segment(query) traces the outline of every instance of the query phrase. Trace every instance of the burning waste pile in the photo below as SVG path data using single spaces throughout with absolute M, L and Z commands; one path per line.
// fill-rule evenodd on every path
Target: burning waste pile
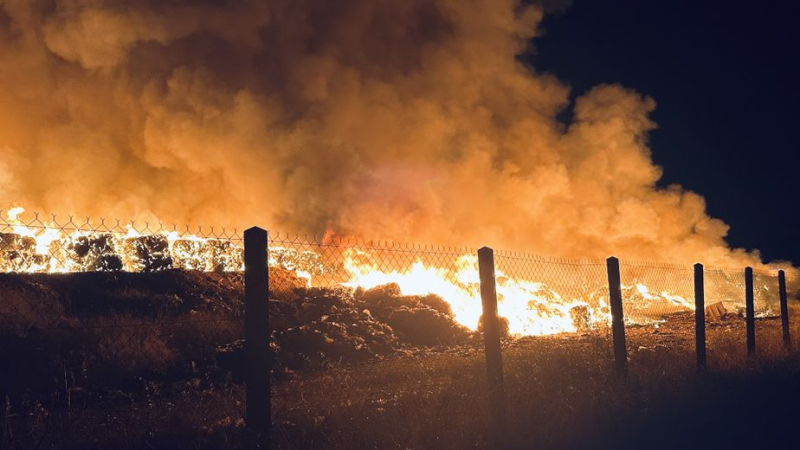
M 118 225 L 112 229 L 87 230 L 82 226 L 59 226 L 53 223 L 24 224 L 19 218 L 25 209 L 18 207 L 8 211 L 6 217 L 0 220 L 0 272 L 29 273 L 110 272 L 118 271 L 137 272 L 155 272 L 173 268 L 211 272 L 229 272 L 243 270 L 243 250 L 231 240 L 214 238 L 204 238 L 189 234 L 181 234 L 175 230 L 150 233 L 139 233 L 131 224 L 123 228 Z
M 271 352 L 275 367 L 290 369 L 318 367 L 332 361 L 360 361 L 424 347 L 472 343 L 479 334 L 482 312 L 478 263 L 473 250 L 429 251 L 417 246 L 327 243 L 273 237 L 269 247 Z M 85 272 L 128 272 L 155 273 L 170 269 L 206 272 L 240 272 L 243 268 L 243 250 L 236 240 L 203 237 L 170 231 L 146 233 L 118 226 L 93 230 L 79 226 L 66 227 L 36 221 L 24 223 L 19 218 L 23 208 L 14 208 L 0 224 L 0 272 L 43 273 Z M 601 330 L 610 324 L 607 277 L 604 261 L 568 261 L 497 252 L 495 275 L 498 311 L 508 336 L 537 336 Z M 666 315 L 693 310 L 690 273 L 685 268 L 659 269 L 626 265 L 622 287 L 626 323 L 642 325 L 662 321 Z M 718 273 L 706 289 L 707 298 L 728 302 L 724 307 L 733 312 L 741 304 L 742 281 L 739 271 Z M 234 367 L 240 365 L 241 341 L 219 350 L 220 363 Z M 775 297 L 765 283 L 758 283 L 757 298 Z M 764 315 L 774 310 L 762 301 Z
M 208 238 L 171 231 L 141 232 L 130 226 L 102 226 L 76 225 L 70 220 L 67 226 L 39 221 L 38 216 L 32 221 L 20 220 L 25 209 L 18 207 L 10 210 L 0 222 L 0 272 L 27 273 L 113 272 L 117 271 L 151 273 L 171 269 L 214 272 L 234 272 L 243 270 L 243 250 L 239 242 L 231 239 Z M 409 308 L 414 305 L 404 304 L 396 298 L 414 296 L 421 298 L 435 294 L 447 307 L 428 308 L 452 317 L 453 322 L 472 330 L 477 330 L 481 313 L 480 286 L 475 254 L 466 250 L 437 256 L 437 260 L 424 262 L 417 256 L 426 256 L 417 249 L 404 249 L 405 259 L 397 260 L 397 251 L 379 248 L 361 249 L 339 244 L 322 248 L 319 243 L 270 242 L 269 263 L 271 269 L 289 272 L 301 288 L 337 288 L 342 292 L 351 289 L 354 301 L 360 301 L 356 293 L 390 285 L 395 285 L 395 306 Z M 517 335 L 540 335 L 564 332 L 584 331 L 604 322 L 608 307 L 602 293 L 602 284 L 593 287 L 594 292 L 582 292 L 564 297 L 544 281 L 532 281 L 508 275 L 498 270 L 497 286 L 500 316 L 507 318 L 510 333 Z M 397 326 L 409 312 L 402 310 L 391 313 L 393 327 Z M 367 308 L 373 315 L 380 312 L 374 306 L 361 305 L 360 314 Z
M 328 266 L 312 252 L 283 251 L 279 254 L 270 254 L 270 357 L 274 373 L 320 367 L 333 362 L 355 362 L 395 355 L 413 354 L 424 348 L 478 344 L 480 340 L 482 306 L 476 258 L 470 255 L 454 257 L 456 264 L 448 269 L 425 264 L 419 259 L 404 268 L 393 270 L 379 265 L 386 262 L 360 249 L 348 248 L 341 251 L 342 263 Z M 596 297 L 591 304 L 584 300 L 566 300 L 542 283 L 521 281 L 499 272 L 497 279 L 498 304 L 503 336 L 546 335 L 567 332 L 591 332 L 606 322 L 607 308 L 602 297 Z M 239 341 L 219 349 L 218 358 L 220 365 L 238 373 L 243 365 L 243 341 Z M 348 280 L 336 283 L 330 281 L 339 278 Z

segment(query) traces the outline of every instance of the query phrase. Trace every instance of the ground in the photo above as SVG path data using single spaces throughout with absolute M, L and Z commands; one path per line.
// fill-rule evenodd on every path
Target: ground
M 613 375 L 610 342 L 603 333 L 530 338 L 506 341 L 503 352 L 508 415 L 505 435 L 511 448 L 662 448 L 706 446 L 734 448 L 780 441 L 800 416 L 792 401 L 800 392 L 800 355 L 782 349 L 779 319 L 759 319 L 757 329 L 759 353 L 752 361 L 746 355 L 744 322 L 734 316 L 708 325 L 708 372 L 697 375 L 693 342 L 693 315 L 678 315 L 657 328 L 628 328 L 630 359 L 628 377 L 618 378 Z M 488 436 L 485 367 L 481 349 L 478 345 L 347 367 L 339 367 L 273 384 L 273 428 L 273 446 L 284 448 L 488 448 Z
M 503 340 L 503 354 L 507 415 L 502 436 L 510 448 L 657 448 L 692 447 L 759 448 L 784 441 L 800 418 L 794 399 L 800 397 L 800 353 L 782 347 L 780 319 L 757 319 L 757 356 L 747 358 L 744 321 L 734 314 L 708 323 L 708 371 L 698 374 L 695 366 L 693 313 L 671 315 L 657 327 L 627 327 L 629 370 L 626 377 L 615 376 L 609 331 Z M 27 331 L 13 340 L 6 334 L 3 349 L 4 375 L 18 387 L 30 387 L 47 368 L 64 375 L 44 377 L 42 387 L 53 391 L 49 396 L 3 388 L 5 410 L 0 418 L 0 448 L 245 448 L 253 439 L 242 423 L 244 390 L 235 369 L 224 368 L 195 348 L 197 358 L 188 363 L 185 355 L 165 352 L 172 362 L 166 369 L 109 374 L 86 364 L 49 367 L 49 350 L 61 335 L 33 335 Z M 278 371 L 272 379 L 272 448 L 490 448 L 486 374 L 481 337 L 460 335 L 459 341 L 445 345 L 392 345 L 368 358 L 350 362 L 315 359 L 305 366 Z M 94 302 L 79 302 L 88 287 L 72 277 L 20 280 L 0 277 L 0 289 L 9 305 L 10 292 L 33 292 L 55 305 L 71 304 L 70 315 L 79 311 L 97 321 L 96 330 L 103 330 L 110 316 L 136 317 L 156 307 L 160 320 L 229 311 L 213 305 L 237 305 L 240 279 L 227 276 L 169 273 L 156 276 L 154 286 L 144 289 L 141 277 L 92 275 L 90 286 L 111 286 L 115 289 L 97 289 L 89 296 L 114 308 L 98 311 Z M 429 311 L 436 299 L 404 299 L 405 307 L 427 308 L 426 317 L 440 318 Z M 791 305 L 792 337 L 800 338 L 800 305 Z M 299 312 L 317 314 L 321 303 L 306 295 Z M 163 345 L 185 347 L 186 336 L 161 334 Z M 81 382 L 113 380 L 100 389 Z M 94 364 L 119 359 L 92 358 Z M 133 301 L 144 310 L 128 308 Z M 154 298 L 149 290 L 164 291 Z M 136 363 L 152 364 L 153 357 Z M 341 317 L 348 316 L 337 302 Z M 406 338 L 416 331 L 406 328 Z

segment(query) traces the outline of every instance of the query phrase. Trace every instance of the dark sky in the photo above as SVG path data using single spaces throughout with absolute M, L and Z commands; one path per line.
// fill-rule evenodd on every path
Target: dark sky
M 678 183 L 706 197 L 710 214 L 731 225 L 728 241 L 735 247 L 758 248 L 767 260 L 788 259 L 800 264 L 800 243 L 796 231 L 800 209 L 796 201 L 800 179 L 798 123 L 800 112 L 800 2 L 784 1 L 751 2 L 634 0 L 576 0 L 564 13 L 544 19 L 545 36 L 535 40 L 537 51 L 533 61 L 537 70 L 553 73 L 573 86 L 573 95 L 579 95 L 595 84 L 617 82 L 656 99 L 658 106 L 653 118 L 660 127 L 650 135 L 654 161 L 665 169 L 662 184 Z

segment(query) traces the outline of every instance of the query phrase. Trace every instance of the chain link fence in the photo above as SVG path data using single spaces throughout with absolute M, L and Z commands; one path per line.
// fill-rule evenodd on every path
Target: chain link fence
M 481 313 L 480 288 L 475 251 L 471 249 L 384 242 L 326 239 L 271 232 L 268 238 L 270 309 L 270 326 L 272 334 L 273 367 L 296 369 L 325 364 L 327 360 L 358 361 L 367 358 L 380 358 L 393 354 L 415 351 L 414 347 L 470 343 L 470 330 L 478 326 Z
M 706 306 L 711 307 L 716 304 L 720 306 L 715 308 L 726 313 L 731 313 L 743 316 L 745 307 L 745 280 L 744 269 L 705 267 Z M 759 270 L 755 270 L 753 276 L 754 306 L 756 317 L 774 317 L 780 315 L 780 311 L 777 272 Z
M 113 405 L 117 411 L 139 414 L 176 404 L 177 399 L 203 398 L 196 421 L 207 423 L 231 418 L 232 405 L 242 401 L 237 377 L 243 332 L 243 240 L 237 230 L 178 227 L 131 222 L 32 216 L 15 211 L 0 214 L 0 333 L 0 360 L 15 362 L 1 371 L 6 424 L 19 435 L 43 427 L 35 411 L 43 405 L 71 416 L 79 403 L 84 411 Z M 272 232 L 268 235 L 271 347 L 273 362 L 286 370 L 315 366 L 331 361 L 355 361 L 410 351 L 411 347 L 474 344 L 472 331 L 481 329 L 482 310 L 476 249 L 311 237 Z M 571 260 L 500 251 L 494 254 L 498 311 L 510 335 L 595 334 L 610 341 L 608 273 L 605 260 Z M 693 326 L 694 282 L 692 266 L 630 261 L 619 262 L 623 308 L 631 348 L 637 348 L 640 337 L 636 330 Z M 705 302 L 709 315 L 742 318 L 744 309 L 744 270 L 705 268 Z M 765 318 L 780 314 L 777 275 L 771 272 L 754 271 L 755 315 Z M 797 286 L 791 271 L 787 284 Z
M 89 218 L 78 220 L 72 216 L 62 219 L 55 215 L 44 217 L 38 213 L 23 218 L 23 211 L 5 211 L 0 211 L 0 272 L 31 273 L 110 272 L 120 271 L 135 272 L 154 272 L 171 268 L 215 272 L 230 272 L 243 270 L 242 247 L 242 238 L 237 229 L 194 228 L 157 223 L 99 219 L 94 221 Z
M 780 316 L 779 285 L 777 273 L 772 271 L 754 270 L 753 282 L 754 286 L 754 306 L 757 317 L 776 317 Z
M 602 260 L 577 260 L 550 258 L 520 253 L 498 251 L 495 257 L 499 315 L 511 321 L 510 328 L 512 333 L 526 335 L 541 335 L 570 332 L 608 331 L 610 320 L 606 263 Z
M 374 286 L 391 283 L 402 283 L 404 278 L 425 281 L 433 280 L 433 275 L 455 284 L 467 285 L 477 283 L 477 261 L 475 249 L 390 242 L 364 241 L 354 239 L 322 238 L 314 236 L 303 236 L 271 231 L 269 235 L 269 262 L 271 267 L 279 267 L 294 272 L 315 287 L 332 287 L 342 285 Z M 286 287 L 283 280 L 274 280 L 274 289 L 279 290 Z M 464 278 L 468 272 L 474 272 L 474 278 Z M 424 288 L 433 289 L 437 288 L 429 282 Z M 407 284 L 410 291 L 418 288 Z M 410 296 L 420 294 L 409 292 Z
M 653 325 L 665 320 L 670 316 L 694 310 L 694 274 L 691 266 L 646 262 L 626 261 L 622 260 L 620 264 L 621 287 L 624 315 L 627 325 Z
M 364 292 L 394 285 L 403 296 L 423 296 L 434 295 L 444 300 L 451 308 L 457 322 L 471 329 L 479 328 L 481 312 L 480 283 L 475 249 L 428 246 L 409 244 L 331 240 L 327 242 L 314 238 L 271 233 L 269 237 L 270 291 L 278 296 L 305 288 L 352 288 L 357 296 Z M 495 259 L 499 315 L 507 320 L 508 331 L 514 335 L 540 335 L 579 331 L 608 330 L 608 294 L 605 261 L 556 259 L 510 252 L 498 252 Z

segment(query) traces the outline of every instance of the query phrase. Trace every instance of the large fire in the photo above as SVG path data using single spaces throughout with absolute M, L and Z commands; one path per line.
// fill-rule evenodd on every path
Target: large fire
M 446 300 L 451 306 L 458 322 L 472 329 L 478 326 L 482 312 L 477 257 L 473 255 L 463 255 L 456 258 L 455 270 L 428 266 L 417 260 L 410 267 L 391 271 L 383 270 L 361 251 L 352 250 L 346 255 L 345 266 L 352 278 L 344 285 L 367 289 L 391 283 L 397 284 L 404 295 L 420 295 L 435 294 Z M 498 298 L 498 314 L 508 320 L 510 333 L 520 335 L 545 335 L 566 332 L 573 332 L 593 326 L 608 319 L 607 302 L 604 297 L 597 298 L 593 305 L 582 299 L 564 298 L 543 283 L 510 277 L 498 269 L 496 273 L 496 287 Z M 576 314 L 583 315 L 579 319 Z
M 106 231 L 71 229 L 51 223 L 27 224 L 19 219 L 25 209 L 18 207 L 7 211 L 4 227 L 0 229 L 0 272 L 52 273 L 110 271 L 152 272 L 172 268 L 203 271 L 242 271 L 243 257 L 241 244 L 229 239 L 204 237 L 180 233 L 174 230 L 143 233 L 131 226 Z M 369 289 L 388 284 L 396 284 L 404 295 L 437 295 L 450 304 L 457 322 L 471 329 L 478 329 L 481 313 L 480 288 L 477 259 L 474 254 L 449 254 L 445 264 L 426 263 L 419 259 L 399 263 L 380 259 L 379 249 L 339 248 L 331 262 L 323 260 L 321 251 L 306 248 L 298 249 L 290 246 L 270 245 L 269 264 L 288 270 L 310 287 L 337 285 L 355 289 Z M 603 263 L 595 262 L 594 266 L 583 266 L 595 271 L 593 276 L 579 276 L 573 267 L 566 268 L 553 264 L 540 264 L 537 275 L 510 273 L 499 263 L 496 274 L 499 314 L 507 320 L 510 333 L 517 335 L 547 335 L 566 332 L 586 331 L 606 326 L 610 319 Z M 626 320 L 641 323 L 658 321 L 660 314 L 694 309 L 686 277 L 679 282 L 670 279 L 673 289 L 659 290 L 645 283 L 647 277 L 633 273 L 621 287 L 626 303 L 637 306 L 631 315 L 626 312 Z M 741 292 L 739 283 L 728 283 L 732 293 Z M 721 283 L 707 286 L 707 292 L 720 291 Z M 648 308 L 655 305 L 657 314 L 647 314 Z

